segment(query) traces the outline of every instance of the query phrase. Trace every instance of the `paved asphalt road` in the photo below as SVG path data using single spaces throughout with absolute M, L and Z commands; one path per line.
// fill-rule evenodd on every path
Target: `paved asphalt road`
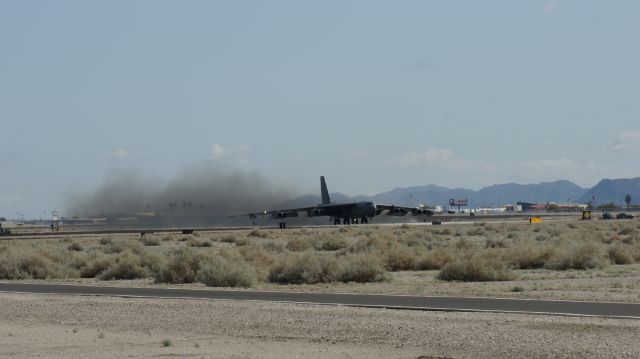
M 87 295 L 162 298 L 185 298 L 227 300 L 242 300 L 328 304 L 364 307 L 409 309 L 422 310 L 508 312 L 551 314 L 556 315 L 596 316 L 640 319 L 640 304 L 626 303 L 610 303 L 555 301 L 485 298 L 429 297 L 383 295 L 307 293 L 212 290 L 198 290 L 143 287 L 145 288 L 39 284 L 0 282 L 0 292 L 16 292 L 46 294 Z

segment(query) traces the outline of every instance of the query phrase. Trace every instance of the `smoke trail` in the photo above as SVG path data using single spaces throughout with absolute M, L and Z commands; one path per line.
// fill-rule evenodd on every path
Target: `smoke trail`
M 165 218 L 170 217 L 192 218 L 201 217 L 210 218 L 263 210 L 275 207 L 280 204 L 297 196 L 297 190 L 289 183 L 278 183 L 256 172 L 221 169 L 208 165 L 190 167 L 180 172 L 177 176 L 165 183 L 153 178 L 145 178 L 139 171 L 125 170 L 112 171 L 106 178 L 103 184 L 92 193 L 76 194 L 68 197 L 66 213 L 72 217 L 129 215 L 152 212 Z

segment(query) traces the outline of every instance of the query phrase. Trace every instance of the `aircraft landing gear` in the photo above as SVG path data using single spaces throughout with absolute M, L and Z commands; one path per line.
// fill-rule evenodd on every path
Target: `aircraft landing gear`
M 340 223 L 340 219 L 338 218 L 334 218 L 333 224 L 335 225 L 339 225 Z
M 361 222 L 359 223 L 364 224 L 368 224 L 368 218 L 365 216 L 364 215 L 361 219 Z
M 282 229 L 286 229 L 286 223 L 284 222 L 280 222 L 279 224 L 279 228 Z
M 343 225 L 348 225 L 350 223 L 350 219 L 348 218 L 343 218 Z

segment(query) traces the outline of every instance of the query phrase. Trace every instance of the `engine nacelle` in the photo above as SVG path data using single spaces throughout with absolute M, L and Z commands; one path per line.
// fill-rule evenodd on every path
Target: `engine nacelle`
M 412 209 L 412 214 L 416 216 L 421 215 L 432 216 L 434 212 L 428 209 L 421 208 L 417 208 L 413 210 Z
M 298 217 L 299 215 L 297 211 L 278 211 L 272 213 L 272 217 L 277 219 L 281 219 L 289 217 Z
M 404 216 L 409 212 L 404 208 L 392 208 L 388 211 L 387 215 L 394 216 Z
M 323 209 L 311 209 L 307 211 L 307 213 L 309 217 L 320 216 L 325 216 L 325 210 Z

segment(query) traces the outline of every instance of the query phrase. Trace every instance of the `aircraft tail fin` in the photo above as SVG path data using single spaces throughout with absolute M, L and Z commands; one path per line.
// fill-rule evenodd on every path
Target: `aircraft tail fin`
M 321 184 L 321 188 L 322 204 L 329 204 L 331 203 L 327 187 L 324 176 L 321 176 L 320 179 Z

